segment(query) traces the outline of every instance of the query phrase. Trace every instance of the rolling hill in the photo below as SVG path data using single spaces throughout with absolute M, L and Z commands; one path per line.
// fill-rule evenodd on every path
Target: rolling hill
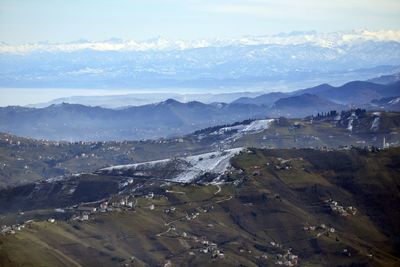
M 253 98 L 249 97 L 243 97 L 239 98 L 232 102 L 233 103 L 242 104 L 246 104 L 261 105 L 270 106 L 276 101 L 287 96 L 289 94 L 278 92 L 274 92 L 272 93 L 264 94 Z
M 271 93 L 265 94 L 252 98 L 242 98 L 237 100 L 237 102 L 241 102 L 249 104 L 264 105 L 270 105 L 282 98 L 307 94 L 315 95 L 327 101 L 331 101 L 345 105 L 361 106 L 379 98 L 399 96 L 400 94 L 400 82 L 394 79 L 392 83 L 387 84 L 379 83 L 375 83 L 368 81 L 354 81 L 346 83 L 341 86 L 334 86 L 327 84 L 320 84 L 320 85 L 304 89 L 297 90 L 290 93 L 283 94 L 277 93 Z
M 0 108 L 0 131 L 12 133 L 18 135 L 42 139 L 77 141 L 132 140 L 156 138 L 186 134 L 196 130 L 214 125 L 233 122 L 250 118 L 264 117 L 266 113 L 266 108 L 242 104 L 204 104 L 196 101 L 184 103 L 171 99 L 159 103 L 121 109 L 110 109 L 65 103 L 42 108 L 8 107 Z
M 13 186 L 51 178 L 69 176 L 75 173 L 91 172 L 110 165 L 117 165 L 158 160 L 175 157 L 187 156 L 214 151 L 220 149 L 229 149 L 237 147 L 254 147 L 285 148 L 296 147 L 300 148 L 319 147 L 338 148 L 344 146 L 355 146 L 359 147 L 370 146 L 382 147 L 384 138 L 389 145 L 399 146 L 400 120 L 399 113 L 391 112 L 366 112 L 362 110 L 354 110 L 346 112 L 326 112 L 317 116 L 300 119 L 288 119 L 283 117 L 276 119 L 247 120 L 205 128 L 184 136 L 173 138 L 163 138 L 152 140 L 130 141 L 117 141 L 65 142 L 29 139 L 4 133 L 0 134 L 0 187 Z
M 325 85 L 303 90 L 298 91 L 297 94 L 310 93 L 314 94 L 323 98 L 341 103 L 352 104 L 357 105 L 367 103 L 375 99 L 384 97 L 395 96 L 399 95 L 400 89 L 400 82 L 396 82 L 392 84 L 387 85 L 377 84 L 369 82 L 359 81 L 354 81 L 345 84 L 339 87 L 330 87 L 329 85 Z
M 379 77 L 374 78 L 369 80 L 367 80 L 374 83 L 383 84 L 391 84 L 399 81 L 400 79 L 400 72 L 395 73 L 390 75 L 383 75 Z
M 112 168 L 121 173 L 98 172 L 0 191 L 3 228 L 0 237 L 0 265 L 5 266 L 158 266 L 162 265 L 197 266 L 331 266 L 397 266 L 400 261 L 398 249 L 399 221 L 399 171 L 400 161 L 398 148 L 379 151 L 360 149 L 325 151 L 306 149 L 245 150 L 231 159 L 231 168 L 223 173 L 216 184 L 215 177 L 205 172 L 202 176 L 208 179 L 194 183 L 178 183 L 153 176 L 129 176 L 133 166 Z M 146 170 L 157 174 L 159 165 L 147 164 Z M 194 164 L 200 164 L 209 154 L 199 156 Z M 4 198 L 12 205 L 5 205 Z
M 346 110 L 347 108 L 346 106 L 342 105 L 336 103 L 308 93 L 304 94 L 282 98 L 278 99 L 280 100 L 275 101 L 272 107 L 273 110 L 277 110 L 280 114 L 292 117 L 297 115 L 300 110 L 305 113 L 312 114 L 316 114 L 320 112 L 326 112 L 332 110 Z

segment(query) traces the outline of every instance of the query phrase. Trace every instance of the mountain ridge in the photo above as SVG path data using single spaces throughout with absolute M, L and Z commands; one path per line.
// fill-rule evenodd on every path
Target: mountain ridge
M 391 97 L 400 95 L 400 82 L 398 81 L 387 84 L 379 84 L 367 81 L 351 81 L 339 86 L 334 86 L 325 83 L 309 88 L 296 90 L 290 93 L 286 93 L 286 96 L 306 94 L 311 94 L 332 101 L 342 104 L 354 104 L 358 105 L 365 104 L 379 98 Z M 246 103 L 259 104 L 264 104 L 266 105 L 271 104 L 269 96 L 270 96 L 270 92 L 253 98 L 245 98 Z M 261 100 L 265 98 L 264 102 Z
M 71 51 L 57 50 L 50 52 L 40 52 L 34 44 L 32 53 L 13 53 L 14 48 L 9 46 L 0 46 L 6 52 L 0 53 L 0 86 L 12 88 L 156 88 L 206 88 L 210 89 L 247 87 L 258 88 L 280 84 L 293 88 L 293 83 L 297 87 L 323 81 L 336 84 L 351 80 L 369 79 L 376 75 L 385 75 L 399 71 L 400 53 L 400 41 L 378 41 L 360 38 L 348 39 L 336 42 L 336 46 L 328 45 L 322 40 L 320 45 L 316 45 L 320 37 L 304 35 L 304 40 L 316 38 L 315 42 L 263 42 L 256 44 L 250 42 L 236 45 L 214 46 L 202 46 L 190 49 L 154 50 L 154 45 L 147 49 L 135 51 L 125 50 L 89 49 L 98 45 L 89 43 L 82 46 L 71 44 Z M 19 49 L 30 49 L 29 46 L 22 45 Z M 115 44 L 107 44 L 106 47 L 115 47 Z M 375 57 L 369 57 L 372 50 Z M 348 45 L 353 42 L 357 45 Z

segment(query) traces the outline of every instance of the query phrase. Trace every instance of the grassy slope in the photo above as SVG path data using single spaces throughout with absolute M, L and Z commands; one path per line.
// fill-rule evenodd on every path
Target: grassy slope
M 166 193 L 155 199 L 138 198 L 139 207 L 133 212 L 98 214 L 88 223 L 76 223 L 59 221 L 55 224 L 40 221 L 13 236 L 0 237 L 0 266 L 116 266 L 139 266 L 143 265 L 162 266 L 170 260 L 173 265 L 184 266 L 273 266 L 277 253 L 283 253 L 282 249 L 272 247 L 270 241 L 282 244 L 286 248 L 292 248 L 294 254 L 299 255 L 301 266 L 396 266 L 400 265 L 399 244 L 399 197 L 400 148 L 376 153 L 369 153 L 357 150 L 324 152 L 306 149 L 276 150 L 255 150 L 253 154 L 243 154 L 235 158 L 233 164 L 245 172 L 241 174 L 231 173 L 229 179 L 242 179 L 243 183 L 237 187 L 225 184 L 218 194 L 218 186 L 180 185 L 171 186 L 170 190 L 186 193 Z M 347 206 L 356 206 L 359 212 L 356 216 L 342 217 L 329 211 L 323 200 L 332 198 Z M 197 250 L 204 245 L 194 241 L 194 237 L 216 242 L 225 254 L 225 259 L 211 259 L 210 254 L 202 254 Z M 317 225 L 323 223 L 338 230 L 333 234 L 317 236 L 317 232 L 302 231 L 306 224 Z M 278 170 L 274 167 L 280 164 L 280 158 L 289 160 L 290 169 Z M 185 214 L 200 211 L 199 217 L 189 221 L 184 218 Z M 162 211 L 172 206 L 178 208 L 175 213 L 167 214 Z M 351 252 L 351 256 L 342 254 L 344 248 Z M 148 208 L 150 204 L 156 205 L 154 211 Z M 201 211 L 212 207 L 212 211 L 205 213 Z M 267 255 L 269 260 L 261 259 L 260 255 Z M 172 224 L 177 229 L 168 231 Z M 195 256 L 188 254 L 194 252 Z

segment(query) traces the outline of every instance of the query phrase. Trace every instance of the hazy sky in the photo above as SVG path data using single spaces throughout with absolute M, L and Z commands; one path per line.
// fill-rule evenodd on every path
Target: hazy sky
M 0 0 L 0 41 L 12 44 L 39 41 L 63 42 L 81 39 L 96 40 L 104 40 L 114 37 L 128 39 L 142 40 L 160 36 L 175 39 L 223 38 L 247 35 L 256 35 L 269 34 L 299 30 L 316 30 L 320 32 L 328 32 L 341 30 L 364 29 L 376 30 L 385 29 L 400 30 L 400 0 L 144 0 L 140 1 L 136 0 Z

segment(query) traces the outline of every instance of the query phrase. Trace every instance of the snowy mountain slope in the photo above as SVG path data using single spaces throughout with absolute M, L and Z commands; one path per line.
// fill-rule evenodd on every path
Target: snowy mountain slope
M 228 150 L 208 153 L 181 158 L 167 159 L 148 162 L 125 165 L 113 166 L 102 169 L 98 172 L 105 174 L 130 176 L 135 177 L 140 177 L 153 178 L 183 183 L 189 183 L 202 178 L 205 174 L 212 175 L 214 179 L 215 179 L 223 175 L 230 165 L 230 159 L 234 156 L 243 151 L 243 148 L 236 148 Z
M 143 41 L 116 39 L 116 38 L 103 41 L 94 41 L 82 40 L 65 43 L 34 43 L 15 45 L 0 43 L 0 53 L 29 53 L 35 51 L 49 51 L 53 52 L 60 51 L 69 52 L 81 50 L 108 51 L 156 51 L 183 50 L 199 48 L 233 46 L 264 45 L 269 45 L 273 44 L 278 45 L 298 45 L 307 43 L 317 46 L 331 48 L 343 45 L 354 45 L 361 42 L 374 41 L 374 42 L 393 41 L 400 41 L 400 31 L 383 30 L 379 31 L 369 31 L 365 30 L 363 31 L 331 32 L 332 33 L 301 32 L 283 33 L 274 35 L 254 36 L 246 36 L 237 38 L 225 39 L 181 40 L 169 40 L 161 37 Z
M 273 119 L 268 119 L 264 120 L 256 120 L 252 121 L 249 125 L 244 124 L 240 124 L 233 126 L 224 127 L 215 132 L 210 134 L 223 134 L 227 132 L 236 131 L 237 133 L 250 132 L 256 132 L 264 130 L 269 128 L 270 124 L 275 120 Z
M 194 88 L 230 86 L 235 87 L 254 86 L 270 92 L 272 85 L 288 90 L 288 84 L 296 82 L 296 86 L 304 85 L 309 86 L 311 81 L 317 82 L 342 83 L 349 80 L 366 79 L 395 72 L 400 62 L 400 32 L 351 32 L 327 34 L 307 33 L 303 34 L 241 38 L 233 40 L 201 41 L 189 42 L 159 40 L 139 43 L 132 41 L 115 40 L 97 43 L 85 42 L 62 44 L 36 44 L 16 46 L 0 44 L 0 87 L 122 88 L 178 88 L 187 87 Z
M 224 136 L 224 140 L 221 142 L 225 143 L 229 143 L 233 142 L 238 139 L 247 134 L 255 134 L 261 132 L 270 128 L 275 119 L 266 119 L 262 120 L 256 120 L 252 121 L 248 124 L 242 123 L 237 125 L 224 127 L 217 130 L 209 134 L 212 135 Z

